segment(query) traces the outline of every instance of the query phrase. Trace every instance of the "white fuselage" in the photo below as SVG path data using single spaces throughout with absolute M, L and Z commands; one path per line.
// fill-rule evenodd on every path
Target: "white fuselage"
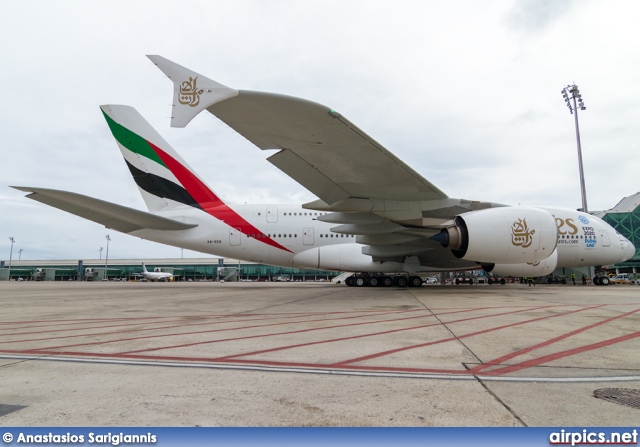
M 148 280 L 153 281 L 166 281 L 171 280 L 173 279 L 173 275 L 169 273 L 161 272 L 143 272 L 143 276 Z
M 334 224 L 316 220 L 319 216 L 327 213 L 305 209 L 294 205 L 231 205 L 233 210 L 263 234 L 246 234 L 200 210 L 186 206 L 157 214 L 172 219 L 199 225 L 194 228 L 181 231 L 138 230 L 129 234 L 161 243 L 219 256 L 286 267 L 317 268 L 325 270 L 399 272 L 408 271 L 403 262 L 388 262 L 375 269 L 370 257 L 361 253 L 362 245 L 356 243 L 356 236 L 330 232 Z M 635 248 L 628 240 L 599 218 L 576 211 L 553 208 L 543 208 L 555 217 L 558 230 L 557 267 L 574 266 L 608 265 L 618 263 L 634 255 Z M 422 262 L 418 271 L 435 271 L 469 269 L 477 267 L 470 263 L 462 264 L 449 255 L 450 251 L 435 244 L 428 257 L 451 259 L 450 263 L 440 261 L 436 264 L 428 265 Z M 263 235 L 274 241 L 282 248 L 264 242 Z M 326 253 L 321 262 L 319 253 Z
M 293 267 L 292 258 L 296 254 L 315 247 L 339 244 L 355 243 L 355 236 L 334 234 L 329 230 L 336 225 L 314 220 L 324 212 L 306 210 L 299 206 L 291 205 L 229 205 L 237 214 L 284 248 L 277 248 L 266 243 L 256 234 L 245 235 L 236 229 L 202 211 L 187 206 L 158 214 L 171 219 L 197 224 L 195 228 L 182 231 L 139 230 L 130 234 L 165 244 L 219 256 L 281 266 Z
M 635 254 L 635 248 L 633 244 L 608 224 L 597 217 L 577 211 L 546 207 L 540 207 L 552 214 L 555 218 L 558 231 L 558 242 L 557 246 L 558 258 L 557 267 L 570 267 L 604 265 L 612 265 L 630 258 Z

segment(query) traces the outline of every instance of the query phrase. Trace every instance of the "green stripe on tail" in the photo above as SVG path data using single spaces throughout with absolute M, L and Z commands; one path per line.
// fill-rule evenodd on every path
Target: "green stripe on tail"
M 165 164 L 152 148 L 146 140 L 123 126 L 117 123 L 112 119 L 103 111 L 103 114 L 111 130 L 113 135 L 120 144 L 129 150 L 137 154 L 147 158 L 167 168 Z

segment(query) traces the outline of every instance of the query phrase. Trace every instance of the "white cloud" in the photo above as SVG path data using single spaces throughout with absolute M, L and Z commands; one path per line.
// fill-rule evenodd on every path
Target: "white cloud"
M 588 109 L 579 115 L 590 210 L 613 207 L 621 197 L 640 191 L 637 150 L 640 95 L 635 79 L 640 67 L 635 20 L 640 8 L 634 1 L 585 2 L 524 1 L 365 1 L 158 1 L 115 1 L 104 3 L 73 1 L 6 2 L 0 21 L 3 99 L 0 111 L 3 161 L 0 165 L 0 258 L 9 258 L 9 236 L 16 237 L 15 249 L 24 248 L 23 258 L 95 258 L 107 232 L 111 235 L 113 257 L 179 256 L 179 249 L 140 241 L 24 198 L 8 185 L 37 186 L 71 190 L 140 209 L 145 207 L 97 107 L 103 103 L 124 103 L 136 107 L 224 199 L 235 203 L 268 202 L 294 203 L 312 200 L 313 196 L 266 161 L 267 156 L 210 115 L 201 113 L 186 129 L 169 129 L 171 83 L 143 55 L 157 53 L 232 87 L 290 94 L 326 104 L 337 110 L 451 196 L 508 203 L 540 204 L 578 208 L 580 200 L 573 119 L 563 104 L 559 89 L 575 81 L 581 89 Z

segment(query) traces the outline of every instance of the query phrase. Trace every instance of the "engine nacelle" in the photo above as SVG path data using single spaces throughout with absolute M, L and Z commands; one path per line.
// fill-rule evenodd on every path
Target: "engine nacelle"
M 456 217 L 454 225 L 444 229 L 431 239 L 441 242 L 443 246 L 451 248 L 456 257 L 485 264 L 508 264 L 533 263 L 548 258 L 556 248 L 557 242 L 557 229 L 554 217 L 548 212 L 542 209 L 523 207 L 499 207 L 465 213 Z
M 404 272 L 404 264 L 396 262 L 374 262 L 371 257 L 362 253 L 362 245 L 358 244 L 339 244 L 325 246 L 309 249 L 295 255 L 292 260 L 293 264 L 297 266 L 318 269 L 342 271 L 371 272 Z
M 526 276 L 537 277 L 549 275 L 555 270 L 558 259 L 557 249 L 553 251 L 552 255 L 545 259 L 544 260 L 531 263 L 507 264 L 498 264 L 484 265 L 482 266 L 484 270 L 499 276 L 512 276 L 517 277 Z

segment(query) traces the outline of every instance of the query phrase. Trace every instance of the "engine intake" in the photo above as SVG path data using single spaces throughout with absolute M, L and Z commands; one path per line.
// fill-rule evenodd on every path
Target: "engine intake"
M 548 212 L 539 208 L 517 207 L 501 207 L 470 212 L 457 216 L 453 225 L 444 229 L 432 238 L 451 250 L 457 258 L 473 261 L 483 264 L 513 264 L 538 262 L 549 257 L 556 248 L 557 240 L 557 229 L 554 217 Z

